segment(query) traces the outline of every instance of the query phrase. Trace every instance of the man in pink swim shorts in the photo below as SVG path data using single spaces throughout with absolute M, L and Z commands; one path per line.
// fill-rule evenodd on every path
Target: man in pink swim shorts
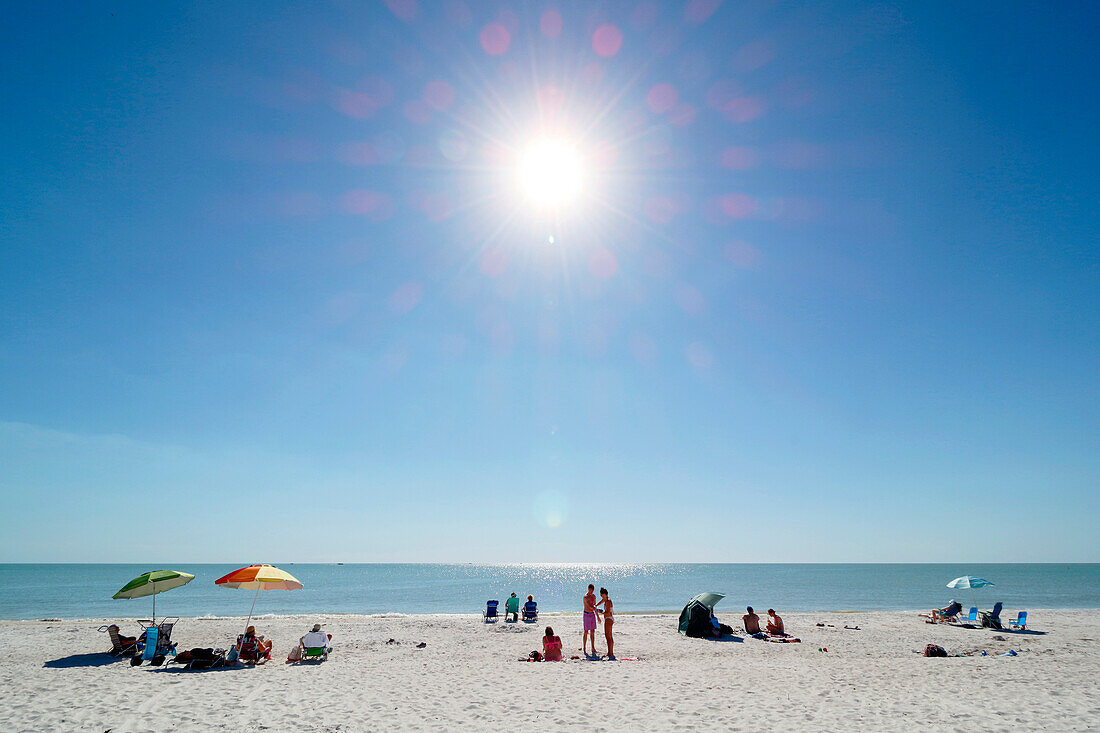
M 597 620 L 595 611 L 596 601 L 593 584 L 589 584 L 587 593 L 583 598 L 583 627 L 582 650 L 586 656 L 589 656 L 587 644 L 590 637 L 592 647 L 591 656 L 596 656 L 595 638 L 596 624 Z

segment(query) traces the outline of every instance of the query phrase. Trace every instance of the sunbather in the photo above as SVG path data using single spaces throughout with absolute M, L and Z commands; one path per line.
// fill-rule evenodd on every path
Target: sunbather
M 545 633 L 542 641 L 544 649 L 543 655 L 544 661 L 562 661 L 562 643 L 559 637 L 554 634 L 552 627 L 546 626 Z
M 762 633 L 759 624 L 760 619 L 751 606 L 747 606 L 747 612 L 743 617 L 743 621 L 745 632 L 750 635 Z
M 140 650 L 139 638 L 122 635 L 117 624 L 112 624 L 105 628 L 110 636 L 112 643 L 112 647 L 111 654 L 117 656 L 129 656 L 135 654 Z M 101 631 L 104 630 L 101 626 Z
M 270 659 L 270 655 L 273 643 L 262 636 L 256 637 L 254 626 L 249 626 L 239 640 L 238 655 L 239 660 L 247 664 L 257 664 Z
M 518 621 L 519 605 L 519 599 L 514 591 L 506 601 L 506 621 L 508 620 L 507 616 L 511 616 L 511 621 Z
M 303 649 L 318 648 L 326 648 L 331 640 L 331 634 L 327 634 L 321 631 L 321 624 L 318 623 L 313 626 L 311 631 L 306 634 L 300 639 L 300 643 Z
M 955 617 L 962 611 L 962 605 L 953 599 L 948 606 L 941 609 L 933 609 L 931 612 L 931 618 L 933 622 L 945 622 L 949 619 Z
M 769 619 L 766 625 L 767 633 L 775 635 L 784 635 L 785 633 L 783 622 L 773 609 L 768 609 L 768 615 Z

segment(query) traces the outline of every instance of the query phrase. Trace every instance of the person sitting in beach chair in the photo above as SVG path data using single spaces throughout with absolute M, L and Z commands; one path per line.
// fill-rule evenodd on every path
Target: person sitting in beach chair
M 769 609 L 767 613 L 769 618 L 766 624 L 766 629 L 769 634 L 778 635 L 784 635 L 785 633 L 783 621 L 776 613 L 773 609 Z
M 237 657 L 243 664 L 259 664 L 269 660 L 273 643 L 262 636 L 256 636 L 254 626 L 249 626 L 244 634 L 238 637 L 237 645 L 238 653 Z
M 941 609 L 933 609 L 931 612 L 931 618 L 932 622 L 948 622 L 949 620 L 956 619 L 958 615 L 962 610 L 962 605 L 953 599 L 948 606 Z
M 160 624 L 147 626 L 138 640 L 143 646 L 142 654 L 131 659 L 131 666 L 140 666 L 143 661 L 149 661 L 152 666 L 160 666 L 169 655 L 176 656 L 176 644 L 171 641 L 171 635 L 175 622 L 162 621 Z
M 288 661 L 306 661 L 310 660 L 327 661 L 327 656 L 330 651 L 331 634 L 327 634 L 321 631 L 321 623 L 313 626 L 311 631 L 300 638 L 298 660 L 288 659 Z
M 122 635 L 117 624 L 111 624 L 98 630 L 108 632 L 112 644 L 112 648 L 109 653 L 113 656 L 120 657 L 126 657 L 133 656 L 141 652 L 143 646 L 138 638 Z
M 510 596 L 506 601 L 505 620 L 508 621 L 508 616 L 511 616 L 511 621 L 514 622 L 518 621 L 519 607 L 519 599 L 514 592 Z
M 524 622 L 533 622 L 537 621 L 538 614 L 537 607 L 537 603 L 533 601 L 533 595 L 528 595 L 526 603 L 524 605 L 522 617 Z
M 498 609 L 499 601 L 495 600 L 488 600 L 486 603 L 486 608 L 483 614 L 485 622 L 494 621 L 494 622 L 499 618 Z

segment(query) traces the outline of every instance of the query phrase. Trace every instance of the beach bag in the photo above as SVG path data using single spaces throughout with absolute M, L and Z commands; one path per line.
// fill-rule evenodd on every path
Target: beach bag
M 924 655 L 926 657 L 948 657 L 947 653 L 944 648 L 934 644 L 929 644 L 925 646 Z
M 535 650 L 530 653 L 528 660 L 534 662 L 538 662 L 542 661 L 542 654 L 536 650 Z
M 292 647 L 288 655 L 287 662 L 296 662 L 301 660 L 301 649 L 300 645 Z

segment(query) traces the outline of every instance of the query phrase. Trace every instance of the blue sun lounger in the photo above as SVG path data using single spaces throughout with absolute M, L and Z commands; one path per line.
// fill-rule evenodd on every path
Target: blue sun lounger
M 489 600 L 486 604 L 486 608 L 483 614 L 485 622 L 487 623 L 491 620 L 496 621 L 499 617 L 497 610 L 498 609 L 499 601 L 495 600 Z

